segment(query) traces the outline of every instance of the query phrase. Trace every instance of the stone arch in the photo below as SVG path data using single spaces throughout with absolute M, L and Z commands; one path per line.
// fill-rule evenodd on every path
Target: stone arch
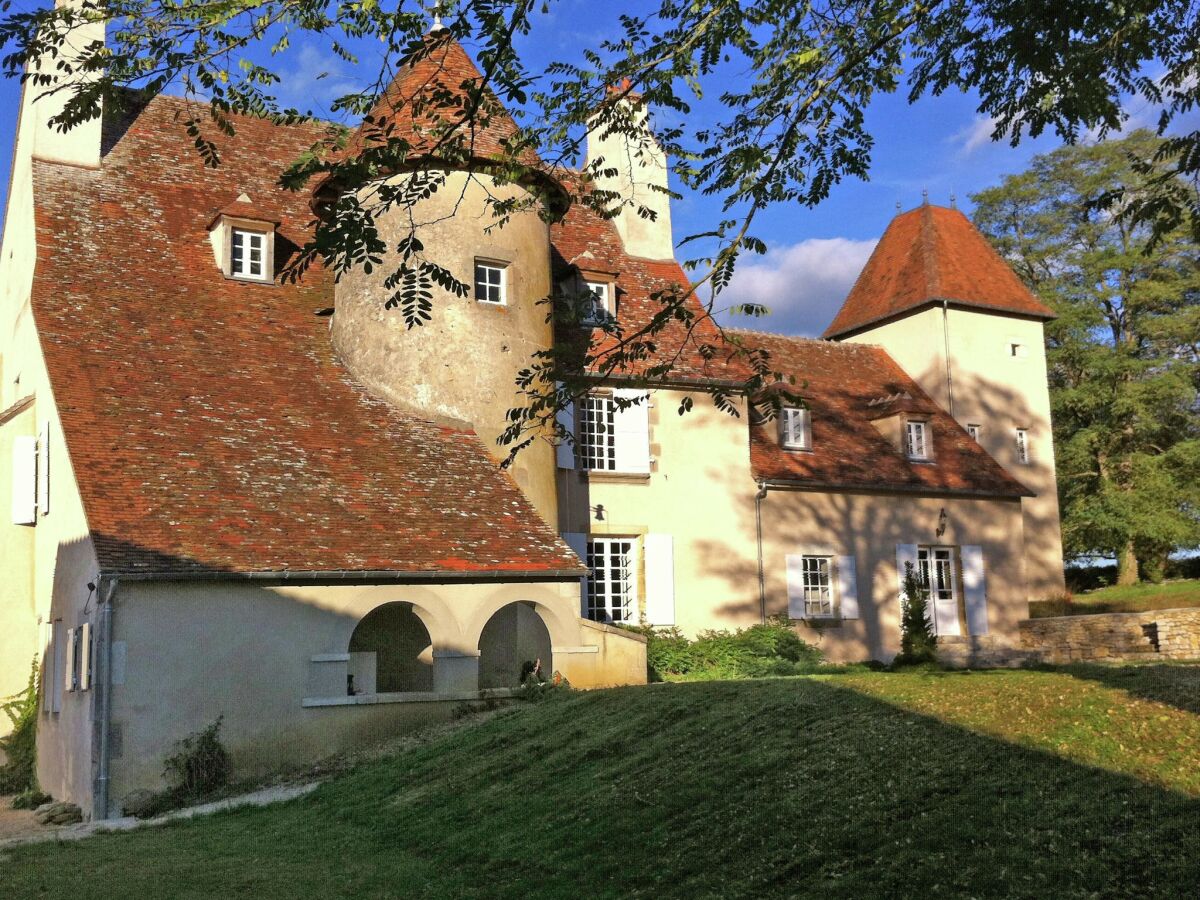
M 348 650 L 350 655 L 349 674 L 354 680 L 354 690 L 359 693 L 429 692 L 434 689 L 433 664 L 433 638 L 422 610 L 407 601 L 390 601 L 374 608 L 358 622 L 349 639 Z
M 523 671 L 529 663 L 540 660 L 542 676 L 548 679 L 553 671 L 553 644 L 550 630 L 537 604 L 527 601 L 513 601 L 502 606 L 491 615 L 481 629 L 478 643 L 479 657 L 479 686 L 481 690 L 520 686 Z

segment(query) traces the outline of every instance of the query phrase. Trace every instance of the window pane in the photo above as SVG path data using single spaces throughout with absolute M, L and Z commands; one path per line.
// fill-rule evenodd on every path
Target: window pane
M 478 301 L 499 304 L 504 302 L 503 290 L 504 268 L 500 266 L 482 263 L 475 263 L 475 296 Z
M 584 468 L 591 470 L 616 470 L 615 439 L 615 404 L 612 398 L 604 396 L 588 396 L 580 402 L 580 441 Z

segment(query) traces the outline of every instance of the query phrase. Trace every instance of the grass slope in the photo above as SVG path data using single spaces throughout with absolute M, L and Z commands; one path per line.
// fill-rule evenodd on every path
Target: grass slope
M 1200 580 L 1193 579 L 1167 582 L 1160 584 L 1143 583 L 1126 586 L 1111 586 L 1072 595 L 1068 598 L 1057 598 L 1030 602 L 1030 615 L 1034 618 L 1069 615 L 1082 615 L 1104 613 L 1139 612 L 1164 609 L 1200 607 Z
M 862 674 L 740 682 L 665 685 L 577 694 L 504 712 L 390 758 L 365 764 L 300 801 L 144 831 L 10 851 L 0 859 L 5 898 L 44 897 L 486 897 L 1053 896 L 1193 896 L 1200 881 L 1200 710 L 1197 706 L 1198 669 L 1163 667 L 1126 670 L 1080 668 L 1058 672 Z

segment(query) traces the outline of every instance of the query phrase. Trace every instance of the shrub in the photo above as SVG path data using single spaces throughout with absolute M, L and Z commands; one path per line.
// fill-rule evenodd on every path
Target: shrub
M 9 719 L 13 729 L 10 734 L 0 739 L 0 748 L 8 759 L 0 769 L 0 793 L 19 794 L 36 791 L 36 734 L 38 699 L 37 660 L 32 665 L 29 681 L 25 690 L 13 697 L 0 702 L 0 708 Z
M 686 676 L 693 679 L 711 679 L 750 678 L 801 674 L 814 671 L 821 664 L 821 654 L 816 648 L 804 642 L 789 625 L 786 618 L 777 617 L 766 623 L 735 631 L 711 630 L 700 632 L 695 641 L 688 640 L 678 628 L 654 629 L 638 629 L 648 637 L 647 652 L 648 675 L 651 681 L 661 681 L 667 676 Z
M 177 742 L 177 751 L 165 760 L 164 775 L 172 785 L 173 791 L 183 799 L 193 799 L 215 791 L 228 784 L 231 770 L 228 753 L 218 737 L 223 717 L 219 717 L 213 724 Z
M 904 588 L 904 598 L 902 602 L 901 633 L 901 651 L 894 661 L 894 665 L 917 665 L 936 662 L 936 640 L 928 615 L 928 588 L 911 563 L 905 563 Z

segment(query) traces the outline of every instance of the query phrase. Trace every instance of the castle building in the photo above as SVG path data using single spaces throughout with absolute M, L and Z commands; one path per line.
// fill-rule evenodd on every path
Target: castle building
M 507 470 L 498 465 L 515 379 L 532 354 L 556 341 L 543 301 L 583 286 L 601 314 L 634 329 L 655 313 L 655 292 L 689 283 L 674 257 L 662 154 L 628 152 L 612 134 L 592 134 L 591 154 L 612 159 L 611 187 L 660 205 L 654 218 L 626 210 L 609 220 L 577 204 L 555 225 L 520 203 L 504 228 L 489 228 L 488 197 L 524 199 L 535 188 L 491 175 L 482 163 L 515 126 L 497 115 L 477 137 L 468 163 L 427 154 L 418 170 L 379 174 L 381 186 L 432 175 L 445 187 L 424 200 L 422 240 L 472 293 L 438 296 L 430 322 L 413 329 L 387 304 L 381 278 L 361 268 L 337 280 L 318 267 L 296 282 L 279 276 L 308 237 L 314 197 L 280 189 L 277 176 L 316 140 L 317 128 L 237 116 L 217 168 L 206 167 L 184 137 L 185 100 L 161 95 L 65 133 L 48 127 L 55 101 L 24 90 L 0 260 L 0 567 L 0 696 L 18 692 L 35 663 L 41 676 L 37 771 L 43 790 L 106 818 L 136 789 L 157 787 L 175 741 L 219 719 L 237 772 L 248 775 L 345 749 L 517 684 L 531 661 L 581 687 L 645 682 L 645 641 L 622 623 L 699 629 L 744 627 L 780 615 L 833 660 L 889 659 L 898 649 L 902 573 L 909 562 L 929 580 L 934 625 L 945 643 L 1013 643 L 1029 599 L 1063 587 L 1042 328 L 1050 315 L 958 211 L 923 206 L 894 220 L 823 341 L 736 331 L 730 340 L 763 351 L 796 382 L 769 419 L 734 390 L 747 374 L 738 355 L 701 352 L 724 339 L 711 321 L 660 335 L 660 352 L 679 355 L 669 381 L 647 389 L 631 371 L 603 374 L 563 415 L 575 442 L 535 441 Z M 384 117 L 433 80 L 455 89 L 482 76 L 452 39 L 400 74 L 377 112 Z M 736 417 L 707 402 L 713 390 L 732 390 Z M 406 224 L 383 219 L 382 236 L 393 243 Z

